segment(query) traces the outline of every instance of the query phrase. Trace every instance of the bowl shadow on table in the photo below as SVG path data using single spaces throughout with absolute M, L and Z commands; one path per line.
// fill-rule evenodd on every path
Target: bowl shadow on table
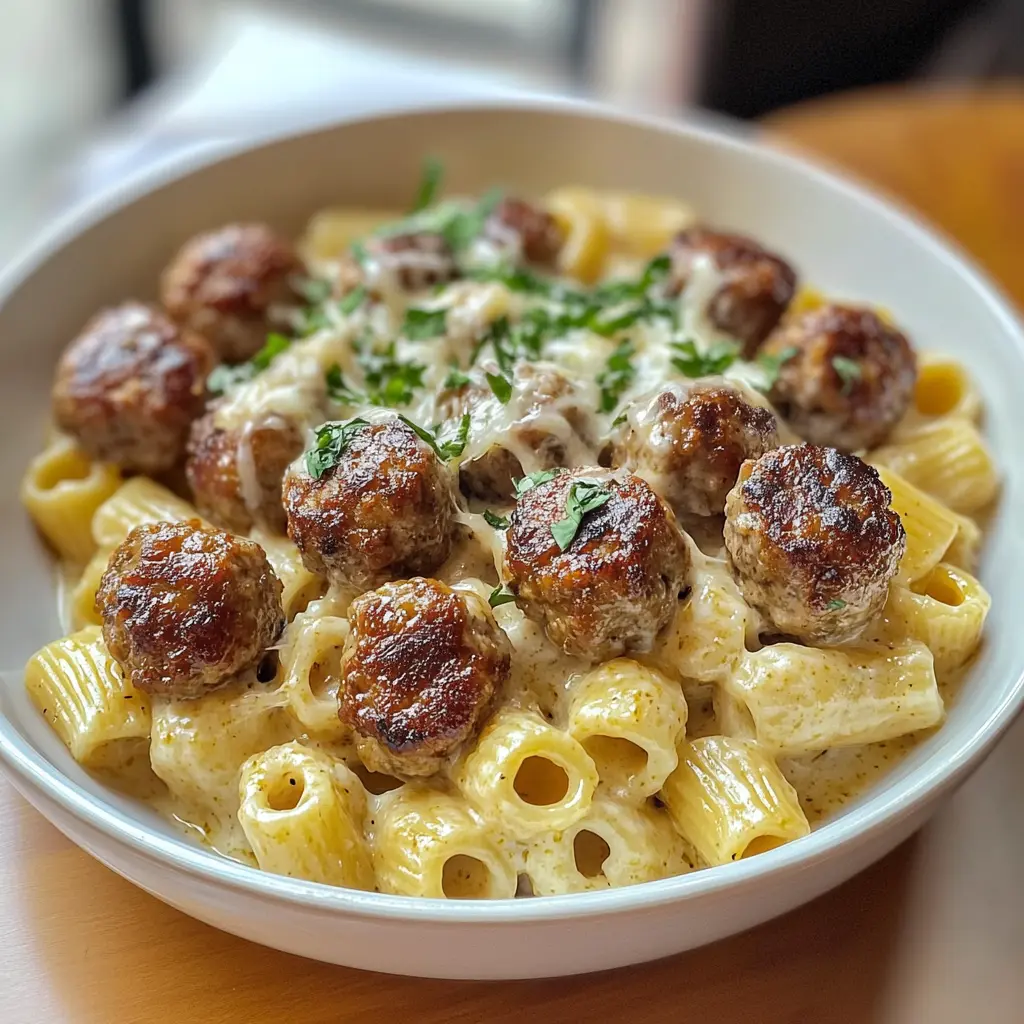
M 542 1017 L 546 1024 L 584 1019 L 646 1021 L 710 1018 L 722 1022 L 868 1022 L 878 1018 L 916 853 L 914 839 L 842 887 L 779 919 L 711 946 L 657 962 L 582 977 L 501 983 L 455 982 L 403 978 L 334 967 L 263 948 L 200 924 L 121 880 L 54 832 L 41 855 L 20 857 L 12 872 L 19 896 L 24 941 L 37 944 L 35 961 L 48 976 L 42 983 L 58 997 L 70 1020 L 85 1022 L 188 1020 L 257 1022 L 288 1019 L 300 1009 L 305 1024 L 346 1020 L 406 1019 L 427 1022 L 502 1022 Z

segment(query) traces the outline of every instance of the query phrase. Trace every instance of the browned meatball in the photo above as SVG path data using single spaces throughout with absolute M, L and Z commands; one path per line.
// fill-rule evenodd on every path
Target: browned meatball
M 458 268 L 450 246 L 442 235 L 430 231 L 373 237 L 366 244 L 367 252 L 379 265 L 385 277 L 395 281 L 404 291 L 418 291 L 450 282 L 458 276 Z
M 519 607 L 528 617 L 542 623 L 550 639 L 568 653 L 599 662 L 628 652 L 649 650 L 657 633 L 673 617 L 680 593 L 686 589 L 690 566 L 689 549 L 671 511 L 641 478 L 622 471 L 613 474 L 599 468 L 558 473 L 552 480 L 535 485 L 519 497 L 506 534 L 505 577 Z M 562 549 L 555 532 L 565 541 L 564 527 L 554 528 L 567 518 L 571 494 L 578 498 L 587 491 L 586 481 L 595 481 L 611 498 L 583 516 L 572 540 Z
M 451 528 L 454 505 L 450 476 L 431 448 L 408 426 L 396 418 L 351 429 L 331 466 L 317 479 L 311 476 L 305 455 L 295 460 L 284 476 L 284 497 L 289 535 L 296 544 L 307 568 L 334 583 L 364 589 L 391 579 L 431 572 L 447 558 L 451 544 Z M 337 424 L 327 424 L 321 430 L 338 430 Z
M 778 632 L 812 643 L 833 644 L 855 639 L 886 602 L 889 583 L 905 550 L 906 536 L 898 514 L 889 508 L 891 496 L 875 469 L 857 458 L 829 448 L 805 444 L 782 447 L 744 465 L 738 482 L 726 501 L 725 540 L 742 592 Z
M 668 501 L 678 515 L 712 516 L 723 512 L 727 494 L 736 481 L 741 464 L 748 458 L 756 458 L 779 444 L 776 419 L 770 410 L 747 401 L 737 388 L 716 384 L 668 385 L 631 414 L 612 451 L 612 465 L 624 465 L 649 482 L 656 492 Z
M 172 317 L 208 338 L 223 360 L 234 363 L 247 360 L 264 345 L 268 331 L 274 328 L 273 307 L 296 305 L 298 300 L 291 283 L 295 275 L 303 272 L 302 263 L 291 244 L 263 224 L 234 224 L 192 238 L 181 249 L 164 272 L 161 283 L 161 301 Z
M 171 468 L 183 454 L 191 420 L 202 413 L 207 378 L 216 358 L 204 338 L 178 327 L 160 312 L 138 302 L 128 302 L 96 315 L 64 352 L 58 364 L 53 390 L 53 411 L 58 426 L 74 436 L 85 451 L 97 459 L 116 463 L 126 470 L 154 475 Z
M 510 669 L 510 644 L 484 601 L 472 592 L 457 592 L 437 580 L 418 578 L 387 584 L 354 600 L 349 609 L 350 632 L 343 655 L 339 718 L 356 732 L 358 753 L 365 766 L 374 771 L 411 776 L 431 775 L 480 729 L 502 690 Z
M 96 595 L 96 610 L 102 616 L 104 638 L 109 650 L 136 687 L 152 694 L 182 698 L 196 698 L 254 669 L 264 650 L 275 642 L 285 623 L 281 603 L 282 586 L 258 544 L 194 521 L 162 522 L 135 527 L 111 556 Z
M 565 238 L 562 228 L 549 212 L 524 200 L 509 197 L 501 201 L 487 219 L 484 230 L 485 236 L 498 245 L 515 251 L 528 262 L 541 265 L 550 265 L 554 263 L 563 245 Z
M 867 309 L 829 305 L 804 314 L 776 333 L 763 348 L 764 353 L 784 358 L 770 396 L 774 405 L 798 434 L 810 441 L 849 452 L 878 445 L 906 412 L 912 399 L 916 378 L 916 359 L 908 338 Z
M 796 273 L 785 260 L 746 237 L 714 231 L 705 227 L 695 227 L 683 231 L 674 240 L 670 248 L 672 263 L 671 290 L 679 292 L 688 284 L 696 259 L 703 256 L 710 257 L 724 282 L 711 299 L 708 311 L 712 324 L 743 343 L 745 356 L 751 356 L 776 325 L 792 299 L 796 288 Z
M 473 434 L 485 433 L 490 423 L 497 420 L 506 425 L 507 445 L 496 444 L 461 465 L 459 477 L 460 488 L 467 496 L 486 501 L 511 502 L 515 493 L 514 481 L 524 475 L 524 466 L 518 455 L 526 456 L 531 470 L 548 469 L 591 461 L 593 455 L 588 439 L 593 432 L 590 421 L 596 399 L 586 396 L 553 364 L 521 362 L 515 366 L 511 376 L 512 394 L 504 407 L 495 396 L 485 377 L 476 374 L 467 384 L 441 392 L 438 401 L 438 416 L 452 431 L 466 411 L 473 418 Z M 497 365 L 484 365 L 481 370 L 497 372 Z
M 223 429 L 216 424 L 216 410 L 212 410 L 194 423 L 189 442 L 186 475 L 197 508 L 207 518 L 226 529 L 245 533 L 256 525 L 277 533 L 285 533 L 286 517 L 282 501 L 282 480 L 288 465 L 301 453 L 304 443 L 302 433 L 294 423 L 281 417 L 272 417 L 263 422 L 242 428 Z

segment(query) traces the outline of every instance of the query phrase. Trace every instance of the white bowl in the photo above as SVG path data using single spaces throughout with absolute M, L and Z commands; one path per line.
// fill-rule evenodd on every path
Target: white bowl
M 182 239 L 199 230 L 237 219 L 265 219 L 296 233 L 311 212 L 330 204 L 399 205 L 412 193 L 423 154 L 439 154 L 447 165 L 451 189 L 472 192 L 497 181 L 531 193 L 569 182 L 683 196 L 710 222 L 746 231 L 792 258 L 806 279 L 833 293 L 888 306 L 919 345 L 952 353 L 967 361 L 986 395 L 988 434 L 1006 475 L 1000 514 L 993 523 L 981 574 L 994 597 L 986 644 L 947 722 L 870 792 L 812 835 L 748 861 L 629 888 L 521 901 L 449 902 L 347 891 L 258 872 L 192 845 L 146 808 L 104 787 L 78 768 L 26 699 L 18 670 L 0 683 L 0 756 L 18 790 L 66 835 L 114 870 L 170 904 L 225 931 L 304 956 L 378 971 L 458 978 L 533 977 L 592 971 L 648 960 L 713 941 L 787 911 L 847 879 L 908 836 L 980 761 L 1015 715 L 1024 697 L 1024 652 L 1016 626 L 1024 609 L 1024 535 L 1012 529 L 1008 511 L 1021 505 L 1024 471 L 1014 449 L 1023 433 L 1024 333 L 995 288 L 976 269 L 922 227 L 859 189 L 796 160 L 715 131 L 616 115 L 568 100 L 500 101 L 356 121 L 252 148 L 212 163 L 156 171 L 67 217 L 0 282 L 0 390 L 5 429 L 0 454 L 4 509 L 0 539 L 4 613 L 0 620 L 0 647 L 13 670 L 58 633 L 52 568 L 16 500 L 17 480 L 42 440 L 52 368 L 60 350 L 96 308 L 129 296 L 152 296 L 159 269 Z

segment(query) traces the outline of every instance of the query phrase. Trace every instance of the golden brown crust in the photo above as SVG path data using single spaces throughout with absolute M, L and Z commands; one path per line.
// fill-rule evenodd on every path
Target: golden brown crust
M 549 212 L 522 199 L 507 197 L 496 206 L 485 223 L 484 235 L 500 246 L 514 246 L 527 262 L 546 266 L 554 263 L 565 241 L 564 231 L 553 216 Z
M 916 359 L 908 338 L 869 309 L 829 304 L 804 314 L 781 329 L 763 347 L 766 354 L 789 356 L 782 363 L 770 398 L 799 435 L 814 443 L 851 451 L 873 447 L 881 442 L 909 408 L 916 379 Z
M 449 244 L 442 235 L 432 232 L 413 232 L 373 238 L 367 242 L 367 251 L 405 291 L 418 291 L 454 280 L 458 275 L 458 268 Z
M 385 585 L 354 600 L 349 610 L 351 631 L 343 659 L 339 717 L 357 733 L 359 756 L 370 770 L 407 775 L 431 775 L 469 739 L 478 732 L 504 686 L 510 667 L 510 645 L 484 603 L 474 594 L 457 592 L 437 580 L 418 578 Z
M 96 607 L 103 620 L 103 634 L 109 651 L 137 687 L 151 694 L 194 699 L 254 668 L 265 649 L 274 643 L 285 623 L 281 605 L 282 586 L 259 545 L 194 521 L 149 524 L 135 528 L 112 555 L 97 592 Z
M 246 532 L 256 525 L 277 533 L 285 533 L 286 517 L 282 500 L 282 481 L 286 468 L 303 449 L 303 434 L 291 421 L 275 416 L 260 424 L 244 429 L 224 429 L 216 426 L 216 410 L 212 410 L 194 423 L 189 441 L 186 476 L 198 510 L 214 523 L 232 531 Z M 243 481 L 244 473 L 249 473 L 251 478 Z
M 238 362 L 248 359 L 264 345 L 268 331 L 274 327 L 269 318 L 272 306 L 295 305 L 298 301 L 291 284 L 292 277 L 303 272 L 303 265 L 291 243 L 262 224 L 232 224 L 190 239 L 181 249 L 164 272 L 161 282 L 161 301 L 172 317 L 206 337 L 226 362 Z
M 690 387 L 666 386 L 630 424 L 612 450 L 612 465 L 625 466 L 647 480 L 656 491 L 671 504 L 677 515 L 711 516 L 722 513 L 726 496 L 736 481 L 741 465 L 747 459 L 756 458 L 779 444 L 776 418 L 769 409 L 748 402 L 736 388 L 722 385 L 697 384 Z
M 311 477 L 301 455 L 285 473 L 283 497 L 288 519 L 288 533 L 300 551 L 305 565 L 312 571 L 338 584 L 364 589 L 395 578 L 430 572 L 443 562 L 450 551 L 452 514 L 454 507 L 450 475 L 429 446 L 407 425 L 396 418 L 368 425 L 354 434 L 337 463 L 318 480 Z
M 745 356 L 749 358 L 777 324 L 791 301 L 796 289 L 797 276 L 792 267 L 778 255 L 768 251 L 755 241 L 740 235 L 718 232 L 701 225 L 683 231 L 675 238 L 670 249 L 672 260 L 672 291 L 681 291 L 687 285 L 695 260 L 700 256 L 710 256 L 725 281 L 709 302 L 709 315 L 715 326 L 743 343 Z
M 671 511 L 641 478 L 628 473 L 585 468 L 563 473 L 529 490 L 517 501 L 506 536 L 505 576 L 518 605 L 527 616 L 543 624 L 551 640 L 567 652 L 598 662 L 631 651 L 647 650 L 674 613 L 680 593 L 686 588 L 690 565 L 689 550 Z M 572 543 L 562 552 L 550 527 L 566 517 L 566 503 L 574 481 L 596 480 L 613 495 L 607 503 L 584 516 Z
M 155 308 L 136 302 L 128 302 L 97 314 L 64 352 L 57 366 L 53 391 L 53 411 L 58 426 L 77 438 L 82 448 L 96 459 L 114 462 L 129 471 L 157 474 L 173 467 L 182 457 L 191 421 L 202 413 L 206 390 L 206 379 L 216 359 L 207 341 L 193 332 L 180 328 Z
M 773 623 L 777 631 L 816 643 L 834 643 L 854 639 L 885 602 L 889 583 L 905 550 L 906 536 L 898 514 L 889 508 L 891 496 L 875 469 L 854 456 L 829 448 L 805 444 L 781 447 L 745 465 L 726 505 L 725 541 L 745 597 Z

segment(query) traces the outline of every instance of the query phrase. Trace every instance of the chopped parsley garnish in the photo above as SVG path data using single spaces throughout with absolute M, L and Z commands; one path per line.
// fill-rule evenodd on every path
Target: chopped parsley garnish
M 551 534 L 559 548 L 563 552 L 570 547 L 580 527 L 585 515 L 605 505 L 613 495 L 600 481 L 586 480 L 577 480 L 572 483 L 566 499 L 566 514 L 564 518 L 552 524 L 550 528 Z
M 235 366 L 218 366 L 212 371 L 207 380 L 207 389 L 213 394 L 222 394 L 230 388 L 253 379 L 257 375 L 268 368 L 275 358 L 289 348 L 292 343 L 291 339 L 278 333 L 272 333 L 267 336 L 265 344 L 248 362 Z
M 722 373 L 734 363 L 738 356 L 738 345 L 726 342 L 716 343 L 705 353 L 700 352 L 692 339 L 679 342 L 673 342 L 672 347 L 676 354 L 671 359 L 672 366 L 688 378 L 697 378 L 709 375 Z
M 766 380 L 766 390 L 770 390 L 776 384 L 781 367 L 799 353 L 799 349 L 795 346 L 789 346 L 776 354 L 764 353 L 758 356 L 757 362 L 765 372 Z
M 841 610 L 846 607 L 847 602 L 843 599 L 835 598 L 828 601 L 826 606 L 828 610 L 833 611 Z
M 339 311 L 344 314 L 350 314 L 356 310 L 364 301 L 367 294 L 366 290 L 363 285 L 359 285 L 342 298 L 337 304 Z
M 461 203 L 445 202 L 420 210 L 397 222 L 387 225 L 379 230 L 378 234 L 385 237 L 400 234 L 428 232 L 442 235 L 449 246 L 457 254 L 463 252 L 482 232 L 486 220 L 501 199 L 502 193 L 498 190 L 490 190 L 477 203 L 468 207 Z
M 331 293 L 331 284 L 325 280 L 298 275 L 290 279 L 290 283 L 294 291 L 303 297 L 308 304 L 313 305 L 319 304 L 327 300 Z
M 512 385 L 508 378 L 500 374 L 494 374 L 487 371 L 486 378 L 491 389 L 494 394 L 503 405 L 508 403 L 512 394 Z
M 623 392 L 632 384 L 636 372 L 631 361 L 636 351 L 630 339 L 624 339 L 616 348 L 607 360 L 605 369 L 597 376 L 596 381 L 600 390 L 599 412 L 608 413 L 615 409 Z
M 471 382 L 471 378 L 456 367 L 453 367 L 444 380 L 442 387 L 445 389 L 457 389 Z
M 510 524 L 508 517 L 495 513 L 489 509 L 485 509 L 482 514 L 486 522 L 493 528 L 504 530 L 508 528 Z
M 302 337 L 307 337 L 319 331 L 331 327 L 331 322 L 323 306 L 312 306 L 302 311 L 299 315 L 296 327 L 297 333 Z
M 325 375 L 328 397 L 334 401 L 346 404 L 356 404 L 366 401 L 366 397 L 348 386 L 342 373 L 340 365 L 335 363 L 327 371 Z
M 335 467 L 356 434 L 369 424 L 365 419 L 357 418 L 344 423 L 338 422 L 328 422 L 317 429 L 314 446 L 305 453 L 305 465 L 311 477 L 318 480 L 329 470 Z
M 350 251 L 355 261 L 361 266 L 365 266 L 369 259 L 369 255 L 365 245 L 361 240 L 356 240 L 351 243 L 350 247 Z
M 447 309 L 429 310 L 415 307 L 411 307 L 406 310 L 402 332 L 409 340 L 416 341 L 427 340 L 444 335 L 446 331 Z
M 437 157 L 427 157 L 423 163 L 420 181 L 413 207 L 413 212 L 419 212 L 434 204 L 439 193 L 444 174 L 444 166 Z
M 508 603 L 515 601 L 515 597 L 504 585 L 499 585 L 492 590 L 489 596 L 488 601 L 490 607 L 495 608 Z
M 395 343 L 391 342 L 383 351 L 374 350 L 370 341 L 364 341 L 358 349 L 357 358 L 367 386 L 367 398 L 372 404 L 390 407 L 407 406 L 412 400 L 414 391 L 423 386 L 423 376 L 427 367 L 414 361 L 402 362 L 395 357 Z
M 559 474 L 560 470 L 556 469 L 537 471 L 526 475 L 514 482 L 516 498 L 520 498 L 527 492 L 535 487 L 548 482 L 554 479 Z
M 856 360 L 836 354 L 831 361 L 832 365 L 842 382 L 841 394 L 846 395 L 851 392 L 855 383 L 862 378 L 862 368 Z
M 467 443 L 470 423 L 470 415 L 467 411 L 462 417 L 458 429 L 453 437 L 445 441 L 439 441 L 432 432 L 418 425 L 404 415 L 399 414 L 399 419 L 412 429 L 419 437 L 427 443 L 442 461 L 448 461 L 461 455 L 465 449 Z

